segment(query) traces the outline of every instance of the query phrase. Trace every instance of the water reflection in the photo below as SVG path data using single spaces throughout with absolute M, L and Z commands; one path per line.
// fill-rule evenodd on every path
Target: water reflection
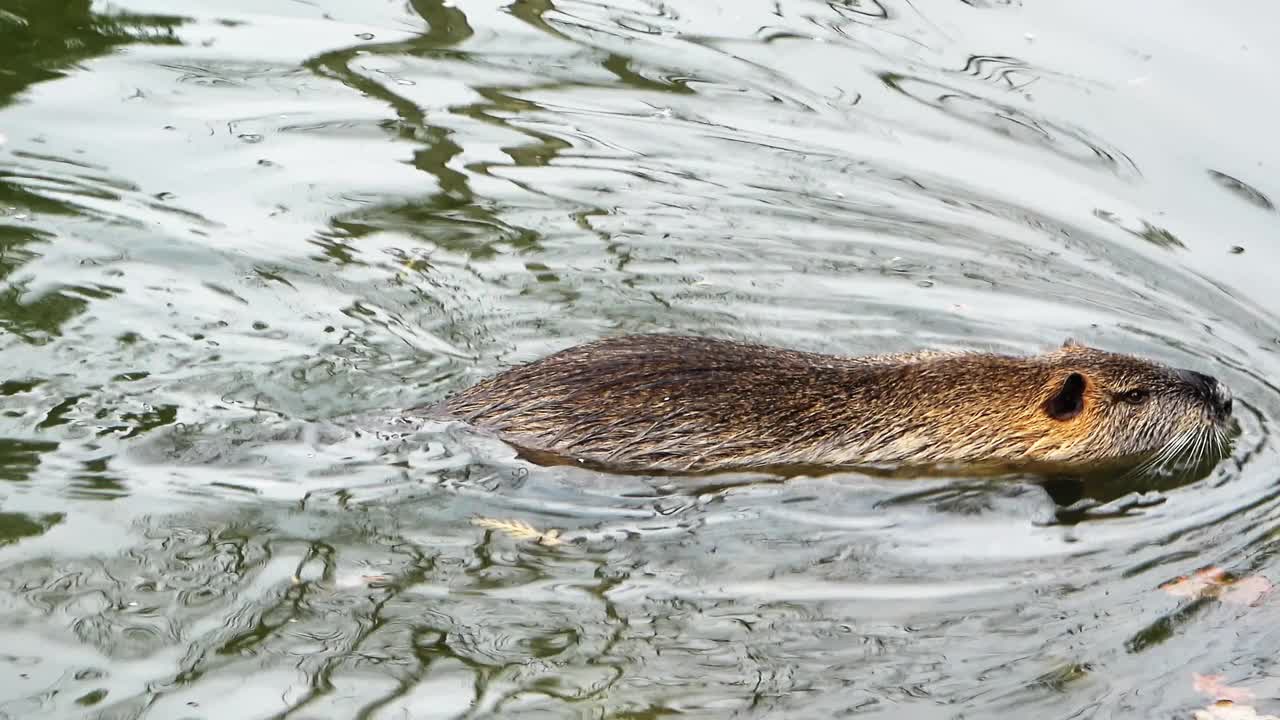
M 34 517 L 18 513 L 0 513 L 0 545 L 17 542 L 23 539 L 38 536 L 45 532 L 52 526 L 62 522 L 64 516 L 57 514 Z
M 0 117 L 0 344 L 9 371 L 0 377 L 0 619 L 10 650 L 0 657 L 0 714 L 14 717 L 231 715 L 362 717 L 847 715 L 975 716 L 1176 715 L 1207 703 L 1190 686 L 1191 673 L 1226 673 L 1266 697 L 1275 610 L 1167 594 L 1160 585 L 1208 565 L 1240 578 L 1275 573 L 1274 349 L 1269 135 L 1244 121 L 1271 115 L 1265 90 L 1229 84 L 1252 63 L 1270 73 L 1262 53 L 1211 57 L 1172 40 L 1149 53 L 1161 29 L 1115 21 L 1116 7 L 1062 17 L 1045 4 L 932 2 L 483 2 L 196 4 L 7 4 L 0 14 Z M 398 416 L 503 367 L 603 334 L 661 330 L 712 334 L 845 354 L 932 346 L 1034 352 L 1068 337 L 1213 373 L 1240 398 L 1242 433 L 1232 457 L 1205 475 L 1143 486 L 1100 479 L 1066 487 L 1029 478 L 900 480 L 847 473 L 681 480 L 532 465 L 495 440 Z M 1062 506 L 1163 490 L 1114 514 L 1059 517 Z M 563 540 L 542 546 L 472 524 L 477 517 L 522 522 Z M 1209 87 L 1227 131 L 1187 136 Z M 1209 28 L 1224 16 L 1185 8 L 1160 16 Z
M 124 46 L 138 44 L 176 45 L 180 43 L 173 31 L 185 21 L 179 16 L 111 12 L 95 12 L 89 0 L 54 0 L 50 2 L 14 0 L 0 10 L 0 46 L 6 47 L 5 58 L 8 71 L 0 76 L 0 107 L 9 103 L 32 84 L 57 79 L 78 63 Z

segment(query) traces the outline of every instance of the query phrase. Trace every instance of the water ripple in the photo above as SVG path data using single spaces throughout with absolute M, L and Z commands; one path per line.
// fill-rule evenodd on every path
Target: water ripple
M 1269 268 L 1276 264 L 1265 37 L 1271 11 L 1180 8 L 1149 17 L 1113 6 L 1066 13 L 1051 4 L 813 0 L 320 3 L 164 7 L 131 0 L 120 7 L 0 13 L 0 51 L 14 72 L 0 77 L 0 346 L 9 371 L 0 382 L 0 625 L 15 651 L 0 656 L 0 717 L 216 716 L 421 717 L 728 715 L 1184 716 L 1200 705 L 1191 674 L 1229 673 L 1267 706 L 1267 670 L 1276 640 L 1274 603 L 1179 597 L 1161 588 L 1208 566 L 1230 579 L 1275 578 L 1277 366 L 1280 332 Z M 1138 486 L 1108 480 L 1066 489 L 1033 477 L 905 480 L 850 474 L 676 479 L 534 465 L 494 438 L 404 414 L 499 369 L 590 338 L 627 332 L 686 331 L 844 354 L 928 347 L 1038 352 L 1069 337 L 1215 374 L 1234 389 L 1241 432 L 1230 457 L 1204 476 Z M 1055 503 L 1070 492 L 1108 501 L 1158 489 L 1164 503 L 1059 522 Z M 499 531 L 505 521 L 558 542 L 534 543 Z

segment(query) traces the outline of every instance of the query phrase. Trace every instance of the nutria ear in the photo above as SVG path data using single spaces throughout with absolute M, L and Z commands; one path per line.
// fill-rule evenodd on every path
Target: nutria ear
M 1061 347 L 1065 349 L 1078 348 L 1084 347 L 1073 337 L 1068 337 L 1063 343 Z
M 1044 406 L 1045 412 L 1054 419 L 1064 421 L 1075 417 L 1084 409 L 1084 394 L 1086 383 L 1084 376 L 1079 373 L 1073 372 L 1066 378 L 1058 389 L 1046 402 Z

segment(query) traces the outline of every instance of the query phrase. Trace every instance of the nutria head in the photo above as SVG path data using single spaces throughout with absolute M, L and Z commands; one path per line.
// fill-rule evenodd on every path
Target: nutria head
M 1083 346 L 1069 340 L 1057 351 L 1043 356 L 1050 370 L 1035 412 L 1041 416 L 1047 442 L 1027 453 L 1030 459 L 1057 461 L 1075 458 L 1096 458 L 1114 461 L 1141 459 L 1144 467 L 1183 457 L 1196 462 L 1224 448 L 1231 423 L 1233 398 L 1226 386 L 1211 376 Z

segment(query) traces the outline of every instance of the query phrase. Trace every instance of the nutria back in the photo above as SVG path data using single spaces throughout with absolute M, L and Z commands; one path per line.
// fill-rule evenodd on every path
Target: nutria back
M 1035 356 L 929 352 L 861 357 L 838 357 L 718 339 L 665 335 L 637 335 L 590 342 L 500 373 L 448 399 L 444 407 L 449 415 L 495 432 L 516 446 L 625 470 L 700 471 L 787 465 L 858 466 L 926 466 L 975 464 L 1098 466 L 1133 463 L 1224 446 L 1232 399 L 1226 387 L 1210 376 L 1070 343 L 1053 352 Z

